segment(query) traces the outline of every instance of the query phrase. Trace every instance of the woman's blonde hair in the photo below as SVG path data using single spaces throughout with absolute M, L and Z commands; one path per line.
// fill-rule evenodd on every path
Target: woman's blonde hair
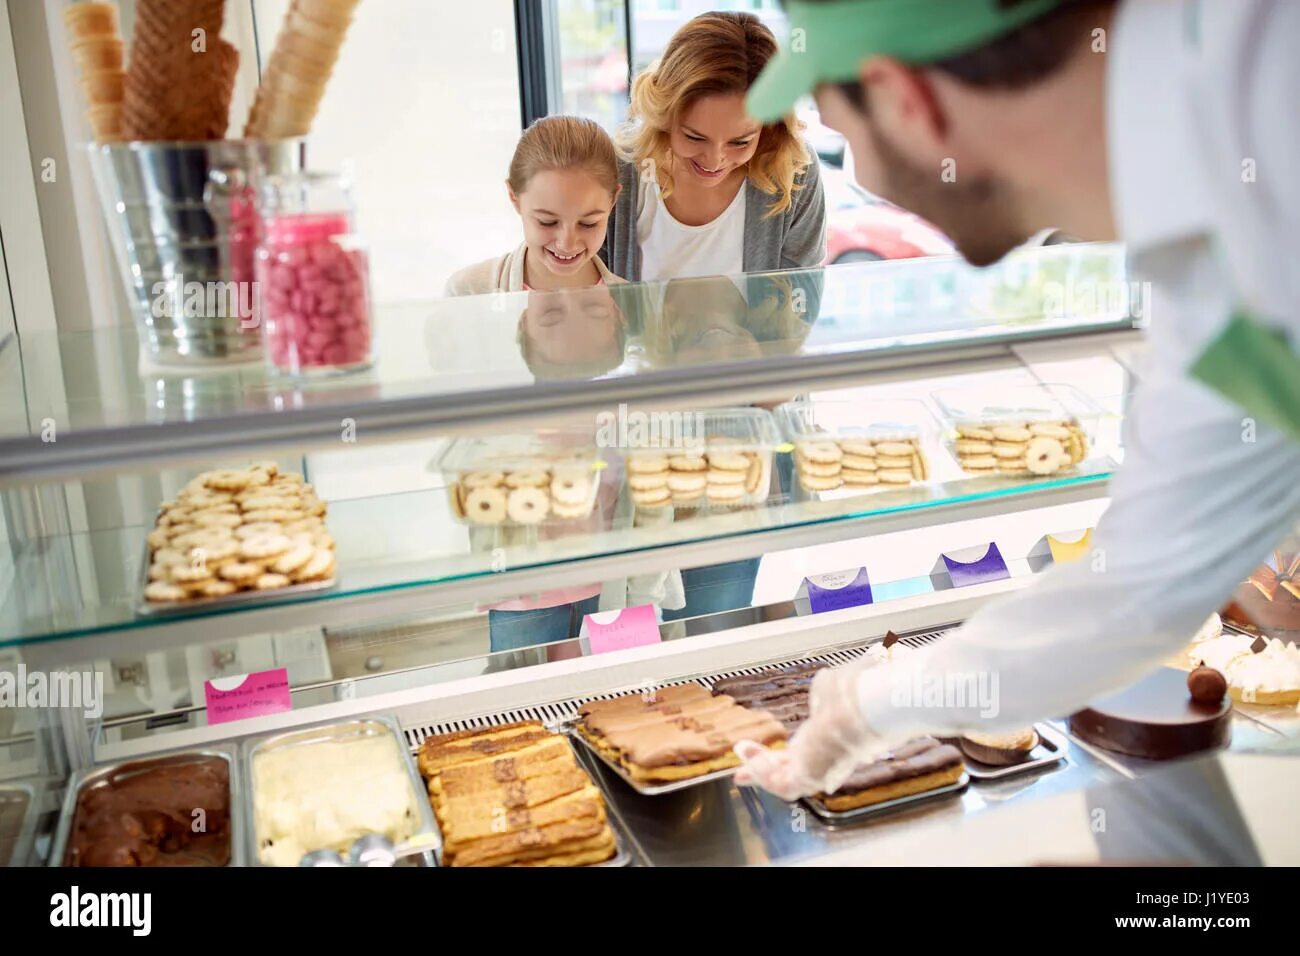
M 716 94 L 745 94 L 778 49 L 773 33 L 753 14 L 736 12 L 711 12 L 695 17 L 676 31 L 659 60 L 636 77 L 632 85 L 628 124 L 618 134 L 618 148 L 624 159 L 640 166 L 647 159 L 653 160 L 664 197 L 672 192 L 669 139 L 673 124 L 697 99 Z M 748 163 L 748 179 L 763 192 L 776 197 L 764 218 L 784 211 L 790 206 L 797 176 L 812 161 L 798 134 L 803 125 L 790 116 L 762 128 L 756 153 Z
M 560 115 L 540 118 L 524 131 L 518 142 L 509 167 L 508 184 L 516 195 L 523 193 L 531 179 L 538 173 L 552 170 L 579 169 L 588 172 L 613 196 L 618 190 L 618 163 L 612 139 L 597 123 L 581 117 Z

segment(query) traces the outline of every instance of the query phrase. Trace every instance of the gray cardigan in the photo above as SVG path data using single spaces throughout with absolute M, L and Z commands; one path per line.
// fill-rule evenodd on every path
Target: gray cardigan
M 745 273 L 816 267 L 821 263 L 826 251 L 826 220 L 825 201 L 816 154 L 809 150 L 812 161 L 797 180 L 803 186 L 794 192 L 790 206 L 780 214 L 763 219 L 774 198 L 760 191 L 748 179 L 745 183 L 745 236 L 742 265 Z M 637 235 L 638 166 L 628 162 L 620 162 L 619 177 L 622 190 L 608 221 L 606 240 L 600 255 L 613 273 L 630 281 L 640 280 L 641 258 Z

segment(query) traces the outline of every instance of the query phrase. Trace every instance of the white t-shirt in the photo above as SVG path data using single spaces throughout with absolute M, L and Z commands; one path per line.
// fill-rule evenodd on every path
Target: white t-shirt
M 646 281 L 707 276 L 734 276 L 743 273 L 743 252 L 745 221 L 745 189 L 743 185 L 727 208 L 712 222 L 697 226 L 685 225 L 674 218 L 665 205 L 657 182 L 643 180 L 639 186 L 637 234 L 641 252 L 641 279 Z

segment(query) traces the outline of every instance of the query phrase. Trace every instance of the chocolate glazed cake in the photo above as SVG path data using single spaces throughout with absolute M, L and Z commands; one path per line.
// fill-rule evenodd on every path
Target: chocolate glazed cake
M 1132 685 L 1096 701 L 1069 717 L 1069 730 L 1082 740 L 1107 750 L 1154 760 L 1171 759 L 1225 746 L 1230 741 L 1232 701 L 1226 694 L 1211 702 L 1200 702 L 1189 694 L 1188 675 L 1172 668 L 1162 667 Z

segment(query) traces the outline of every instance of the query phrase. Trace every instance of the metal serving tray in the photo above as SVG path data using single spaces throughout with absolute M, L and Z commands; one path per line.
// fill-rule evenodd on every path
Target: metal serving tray
M 351 737 L 385 735 L 391 738 L 406 771 L 418 819 L 415 836 L 429 836 L 432 841 L 430 849 L 418 857 L 427 865 L 436 865 L 441 855 L 442 839 L 425 786 L 396 720 L 389 715 L 382 714 L 324 724 L 246 741 L 241 749 L 244 772 L 244 810 L 247 822 L 245 833 L 247 842 L 246 853 L 248 865 L 263 866 L 258 851 L 258 835 L 256 831 L 255 797 L 257 786 L 255 759 L 259 753 L 284 747 L 303 746 Z
M 598 863 L 586 864 L 581 868 L 625 867 L 631 863 L 632 858 L 627 849 L 627 837 L 620 822 L 610 810 L 608 797 L 602 792 L 602 799 L 606 805 L 607 822 L 614 836 L 616 846 L 615 855 L 609 859 Z M 595 786 L 600 789 L 599 783 L 584 766 L 571 735 L 564 735 L 574 755 L 575 761 Z M 419 748 L 419 744 L 409 750 L 414 761 Z M 438 865 L 443 865 L 440 851 L 437 860 Z M 426 801 L 428 799 L 426 784 Z
M 322 580 L 289 585 L 282 588 L 262 590 L 251 589 L 238 591 L 233 594 L 216 598 L 199 598 L 174 602 L 150 602 L 144 596 L 144 590 L 149 583 L 150 550 L 146 542 L 141 563 L 137 592 L 136 613 L 142 616 L 162 615 L 195 610 L 218 610 L 281 599 L 287 599 L 335 588 L 338 582 L 336 575 Z
M 69 780 L 49 858 L 49 866 L 64 866 L 79 799 L 82 791 L 121 775 L 162 766 L 196 762 L 196 758 L 218 758 L 227 762 L 229 790 L 230 848 L 230 859 L 227 866 L 245 866 L 246 822 L 240 795 L 244 788 L 234 745 L 215 745 L 210 747 L 177 751 L 159 756 L 115 763 L 75 772 Z
M 1004 766 L 985 764 L 971 758 L 957 743 L 953 744 L 961 753 L 970 777 L 976 781 L 993 780 L 1016 776 L 1039 770 L 1065 759 L 1068 748 L 1068 739 L 1044 722 L 1033 725 L 1040 741 L 1030 752 L 1030 758 L 1019 763 Z
M 34 840 L 36 825 L 40 812 L 38 788 L 31 783 L 24 781 L 13 781 L 0 784 L 0 803 L 16 803 L 20 800 L 24 802 L 22 817 L 17 829 L 13 834 L 12 852 L 6 857 L 0 856 L 0 867 L 19 866 L 26 864 Z
M 964 771 L 960 778 L 955 782 L 946 786 L 846 811 L 833 811 L 827 808 L 825 804 L 813 797 L 806 797 L 802 800 L 818 817 L 831 826 L 854 823 L 895 810 L 959 794 L 966 789 L 970 781 L 969 773 Z
M 607 766 L 634 791 L 645 796 L 656 796 L 679 791 L 706 783 L 731 777 L 738 770 L 739 766 L 722 769 L 701 775 L 667 783 L 653 784 L 635 780 L 625 768 L 605 755 L 583 736 L 578 729 L 575 721 L 571 720 L 555 726 L 554 729 L 568 734 L 571 740 L 581 743 L 588 752 Z

